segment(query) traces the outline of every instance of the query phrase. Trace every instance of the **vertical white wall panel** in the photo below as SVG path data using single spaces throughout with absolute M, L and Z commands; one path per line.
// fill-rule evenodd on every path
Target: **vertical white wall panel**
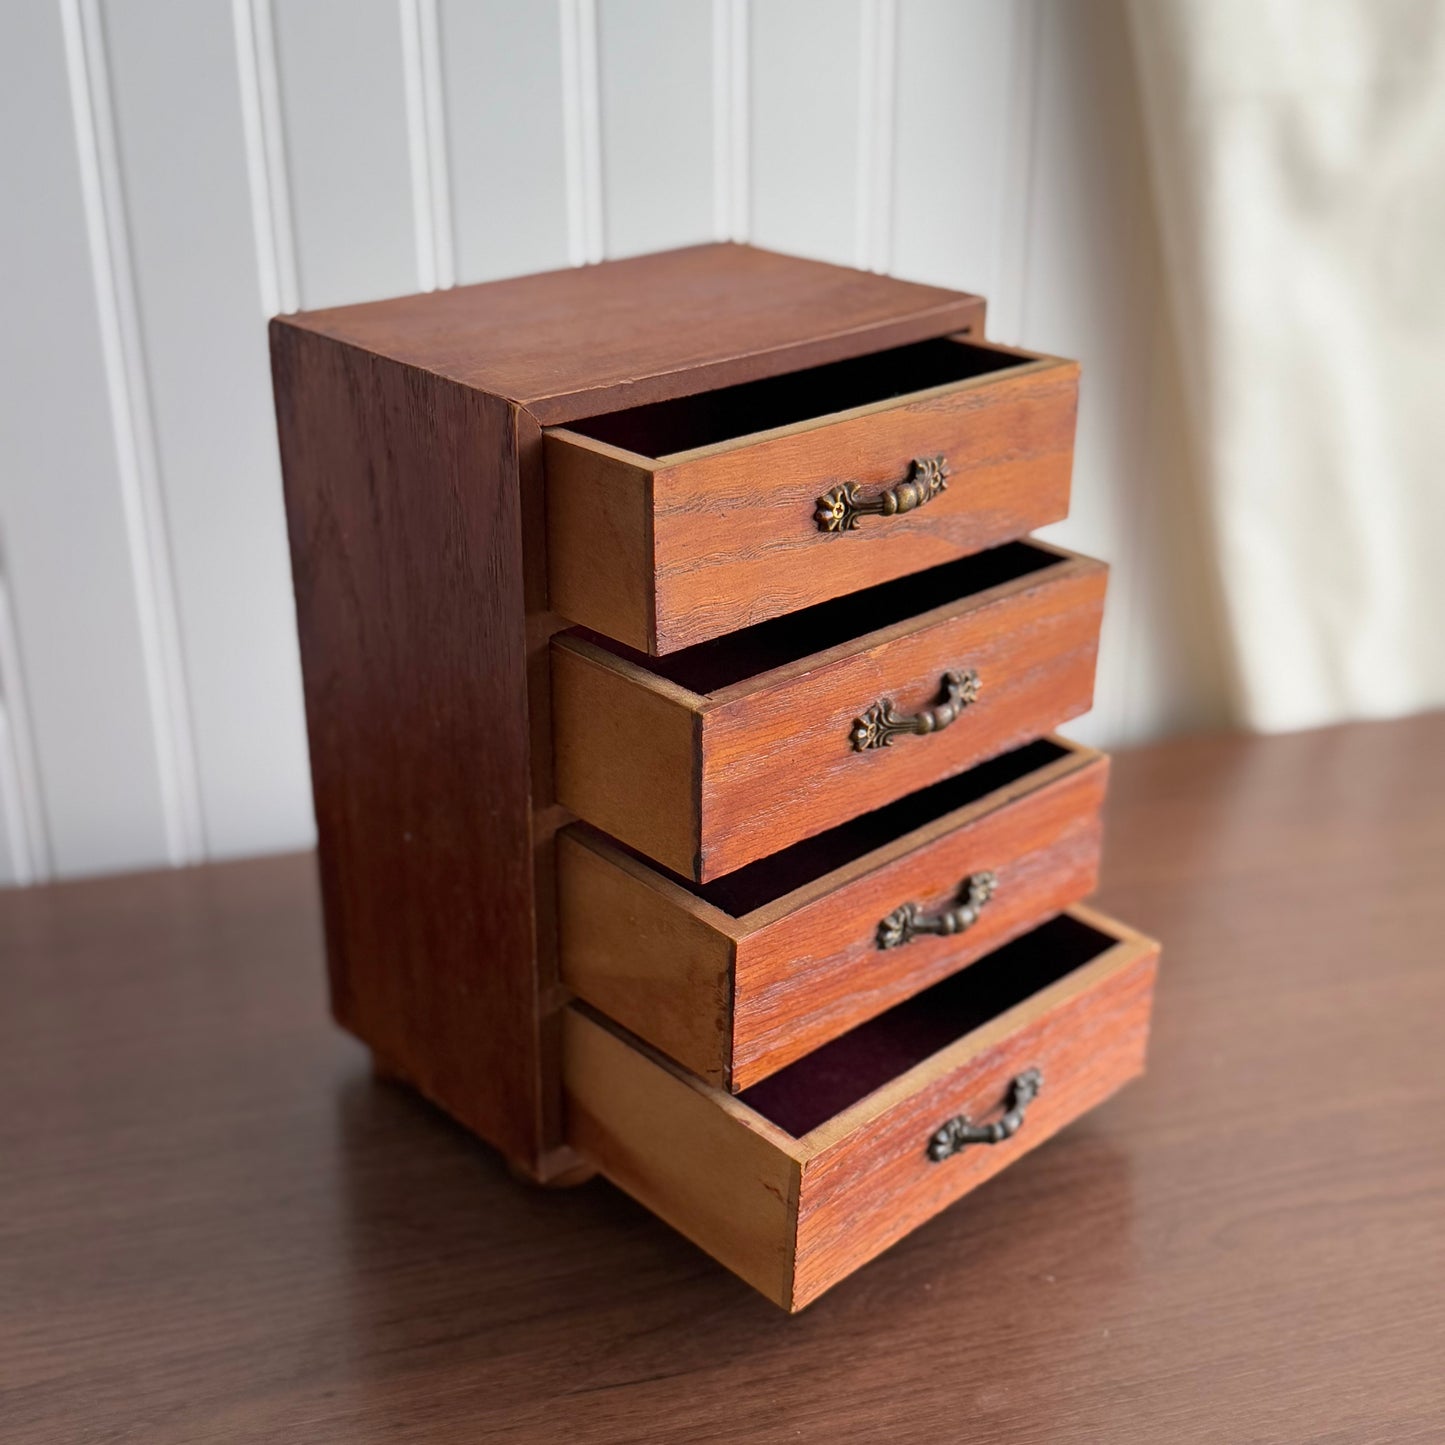
M 21 809 L 20 799 L 23 786 L 15 763 L 16 751 L 5 707 L 0 703 L 0 887 L 34 882 L 41 876 L 31 861 L 32 848 L 27 821 Z
M 711 0 L 600 0 L 597 14 L 605 254 L 616 257 L 710 240 L 714 230 L 714 117 Z
M 34 747 L 29 698 L 7 578 L 0 571 L 0 841 L 0 884 L 28 884 L 48 877 L 53 866 L 41 792 L 41 774 Z
M 989 298 L 991 313 L 998 304 L 1006 249 L 1021 239 L 1009 231 L 1010 164 L 1014 148 L 1015 92 L 1019 86 L 1020 33 L 1028 5 L 987 0 L 899 0 L 896 60 L 894 184 L 891 211 L 891 271 L 906 278 L 976 292 Z
M 400 7 L 395 0 L 271 0 L 302 307 L 324 307 L 416 291 L 420 276 L 415 227 L 412 169 Z
M 70 874 L 163 863 L 172 855 L 152 715 L 154 664 L 137 603 L 132 545 L 135 532 L 127 512 L 123 365 L 112 315 L 114 281 L 104 260 L 103 227 L 90 234 L 86 208 L 98 219 L 100 200 L 90 135 L 91 165 L 81 168 L 61 6 L 28 4 L 0 7 L 0 190 L 8 216 L 0 231 L 0 272 L 5 290 L 0 426 L 5 454 L 0 470 L 0 561 L 12 610 L 19 676 L 8 679 L 6 709 L 23 709 L 34 732 L 34 784 L 43 808 L 42 836 L 29 838 L 43 865 Z M 71 8 L 71 60 L 76 61 L 78 12 Z M 22 800 L 6 797 L 7 816 L 20 817 Z M 16 761 L 7 725 L 8 762 Z M 83 90 L 84 61 L 76 67 Z
M 861 180 L 864 172 L 862 125 L 864 0 L 764 0 L 749 7 L 751 239 L 761 246 L 847 264 L 857 264 Z
M 514 0 L 443 0 L 439 14 L 457 282 L 466 283 L 557 268 L 568 264 L 567 179 L 563 120 L 560 12 L 556 3 L 517 4 Z
M 750 188 L 749 169 L 750 131 L 749 0 L 712 0 L 713 35 L 712 40 L 714 121 L 713 125 L 714 237 L 719 240 L 745 241 L 749 233 Z
M 232 15 L 227 0 L 108 0 L 105 11 L 112 97 L 159 472 L 169 535 L 205 836 L 212 857 L 307 845 L 313 835 L 290 572 L 270 391 L 265 312 L 260 294 Z M 172 47 L 186 54 L 186 65 L 174 64 Z
M 1117 0 L 276 0 L 61 0 L 0 8 L 0 193 L 22 224 L 0 229 L 6 307 L 0 483 L 0 883 L 303 845 L 312 833 L 292 606 L 265 351 L 265 313 L 283 307 L 328 305 L 733 235 L 780 249 L 986 293 L 992 336 L 1083 360 L 1074 514 L 1051 535 L 1114 565 L 1095 711 L 1076 731 L 1107 744 L 1220 722 L 1227 692 L 1179 437 L 1179 409 L 1128 46 Z

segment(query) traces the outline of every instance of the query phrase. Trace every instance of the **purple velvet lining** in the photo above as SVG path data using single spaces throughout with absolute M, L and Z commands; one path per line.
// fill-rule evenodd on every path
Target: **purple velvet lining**
M 955 561 L 825 602 L 659 657 L 649 656 L 595 633 L 586 633 L 600 646 L 694 692 L 705 694 L 871 633 L 905 619 L 1062 563 L 1056 554 L 1025 542 L 1011 542 Z
M 676 878 L 681 885 L 737 918 L 897 838 L 1046 767 L 1067 754 L 1063 747 L 1047 740 L 1038 740 L 754 862 L 705 885 Z
M 570 422 L 572 430 L 647 456 L 663 456 L 740 437 L 977 376 L 1018 367 L 1028 360 L 947 338 L 935 338 L 853 358 Z
M 802 1136 L 956 1039 L 1086 964 L 1113 945 L 1115 940 L 1066 915 L 1062 915 L 757 1083 L 739 1096 L 742 1101 L 796 1138 Z

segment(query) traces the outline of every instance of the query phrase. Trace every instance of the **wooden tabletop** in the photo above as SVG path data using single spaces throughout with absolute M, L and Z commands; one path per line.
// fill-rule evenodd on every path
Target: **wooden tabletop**
M 604 1182 L 551 1192 L 517 1183 L 491 1153 L 406 1093 L 371 1080 L 366 1054 L 327 1023 L 312 860 L 294 857 L 17 892 L 0 897 L 0 1440 L 19 1442 L 372 1441 L 981 1441 L 1040 1442 L 1441 1441 L 1445 1424 L 1445 715 L 1268 740 L 1199 739 L 1117 759 L 1102 904 L 1165 942 L 1149 1076 L 790 1320 Z

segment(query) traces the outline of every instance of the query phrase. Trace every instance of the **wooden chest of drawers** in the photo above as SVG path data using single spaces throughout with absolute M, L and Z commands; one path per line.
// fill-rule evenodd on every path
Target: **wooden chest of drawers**
M 272 323 L 272 352 L 310 735 L 333 1012 L 389 1074 L 408 1082 L 544 1183 L 601 1171 L 781 1305 L 794 1310 L 1136 1075 L 1143 1065 L 1158 946 L 1079 905 L 1096 881 L 1106 760 L 1050 732 L 1090 706 L 1106 569 L 1024 535 L 1067 511 L 1078 375 L 1075 364 L 986 343 L 981 299 L 738 246 L 705 246 L 600 266 L 285 318 Z

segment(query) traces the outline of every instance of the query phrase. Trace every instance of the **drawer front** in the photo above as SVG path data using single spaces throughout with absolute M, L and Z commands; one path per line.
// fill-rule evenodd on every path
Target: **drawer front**
M 546 433 L 551 605 L 563 615 L 647 653 L 661 654 L 996 545 L 1067 515 L 1078 386 L 1077 364 L 987 348 L 1013 364 L 1003 371 L 812 421 L 664 457 L 648 457 L 566 429 Z
M 704 696 L 691 694 L 594 644 L 566 635 L 553 641 L 554 716 L 558 799 L 581 817 L 688 879 L 711 880 L 1048 732 L 1091 706 L 1106 568 L 1088 559 L 1061 554 L 1058 564 L 1010 584 Z
M 998 808 L 828 894 L 815 897 L 773 922 L 764 922 L 739 945 L 734 970 L 731 1086 L 740 1090 L 995 949 L 1049 917 L 1089 896 L 1097 888 L 1107 763 L 1095 754 L 1085 767 Z M 957 925 L 960 933 L 929 932 Z
M 1043 1010 L 1038 1017 L 995 1025 L 967 1061 L 942 1066 L 932 1080 L 901 1095 L 863 1128 L 817 1138 L 817 1153 L 807 1162 L 800 1197 L 793 1284 L 795 1307 L 801 1307 L 865 1262 L 1103 1101 L 1144 1069 L 1158 950 L 1148 950 L 1129 965 L 1098 971 L 1074 996 Z M 944 1149 L 958 1149 L 939 1157 L 930 1148 L 954 1120 L 983 1125 L 1000 1119 L 1018 1101 L 1019 1082 L 1032 1073 L 1042 1080 L 1038 1095 L 1027 1102 L 1019 1132 L 1001 1143 L 958 1144 L 957 1136 L 938 1139 Z
M 868 652 L 826 662 L 755 694 L 720 699 L 704 719 L 701 765 L 701 877 L 715 877 L 1005 751 L 1088 710 L 1091 706 L 1105 586 L 1103 565 L 1079 559 L 1078 568 L 880 643 Z M 976 695 L 948 717 L 949 677 L 977 680 Z M 858 747 L 859 729 L 891 718 L 905 728 L 891 737 L 880 728 L 873 746 Z M 906 730 L 930 715 L 944 724 L 929 733 Z
M 772 897 L 768 885 L 779 870 L 757 865 L 767 876 L 690 891 L 586 827 L 573 826 L 557 839 L 559 947 L 562 979 L 573 992 L 701 1078 L 737 1092 L 990 951 L 1091 893 L 1096 886 L 1107 762 L 1103 755 L 1060 740 L 1046 740 L 982 768 L 976 795 L 971 774 L 894 810 L 911 825 L 925 806 L 937 816 L 835 864 L 892 825 L 845 828 L 791 862 L 797 885 Z M 968 802 L 949 808 L 963 783 Z
M 878 1085 L 870 1093 L 805 1131 L 776 1122 L 792 1108 L 808 1123 L 806 1089 L 781 1074 L 740 1099 L 709 1087 L 592 1017 L 569 1009 L 564 1058 L 570 1140 L 609 1178 L 785 1308 L 799 1309 L 898 1239 L 1099 1103 L 1143 1070 L 1158 946 L 1089 910 L 1078 909 L 1011 946 L 1054 946 L 1060 926 L 1090 931 L 1101 940 L 1093 953 L 1053 981 Z M 811 1087 L 826 1091 L 831 1063 L 820 1050 Z M 902 1049 L 908 1024 L 881 1048 Z M 865 1027 L 877 1034 L 892 1014 Z M 855 1047 L 878 1050 L 876 1036 Z M 827 1048 L 852 1046 L 853 1034 Z M 787 1088 L 803 1091 L 789 1106 Z

